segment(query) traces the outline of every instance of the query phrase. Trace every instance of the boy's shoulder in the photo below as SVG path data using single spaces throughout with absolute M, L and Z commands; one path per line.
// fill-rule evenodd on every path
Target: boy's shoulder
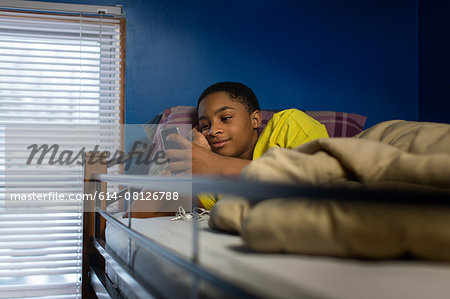
M 271 147 L 288 148 L 292 149 L 301 145 L 302 144 L 318 138 L 327 138 L 328 136 L 327 131 L 325 126 L 302 111 L 297 109 L 288 109 L 275 113 L 269 121 L 259 137 L 254 149 L 253 155 L 253 159 L 257 159 Z
M 283 115 L 300 114 L 305 114 L 306 116 L 306 113 L 298 109 L 292 108 L 288 109 L 286 109 L 279 111 L 273 114 L 275 115 L 273 116 L 278 115 Z
M 272 122 L 278 123 L 280 121 L 284 121 L 282 122 L 288 121 L 297 122 L 295 123 L 303 124 L 308 121 L 317 122 L 316 120 L 308 115 L 304 112 L 298 109 L 292 108 L 288 109 L 282 110 L 274 114 L 273 113 L 272 119 L 271 117 Z
M 303 111 L 297 109 L 291 108 L 293 109 L 286 109 L 275 113 L 272 117 L 268 122 L 265 130 L 273 132 L 285 132 L 291 134 L 298 135 L 298 132 L 301 131 L 307 136 L 312 139 L 328 137 L 328 133 L 325 125 L 321 123 Z M 270 132 L 266 132 L 267 135 Z

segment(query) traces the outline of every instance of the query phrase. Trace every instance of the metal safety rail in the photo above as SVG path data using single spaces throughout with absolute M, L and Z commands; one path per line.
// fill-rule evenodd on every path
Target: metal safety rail
M 303 185 L 296 185 L 283 183 L 273 182 L 254 181 L 241 178 L 225 178 L 198 176 L 174 177 L 154 177 L 142 175 L 125 175 L 103 174 L 93 174 L 95 180 L 111 183 L 116 183 L 138 188 L 150 188 L 167 189 L 182 192 L 186 190 L 179 186 L 183 183 L 192 184 L 192 193 L 196 194 L 204 192 L 208 192 L 221 193 L 246 197 L 252 204 L 272 198 L 284 198 L 300 200 L 304 199 L 350 201 L 405 204 L 428 205 L 437 205 L 450 206 L 449 192 L 412 191 L 393 189 L 372 189 L 333 187 L 322 187 Z

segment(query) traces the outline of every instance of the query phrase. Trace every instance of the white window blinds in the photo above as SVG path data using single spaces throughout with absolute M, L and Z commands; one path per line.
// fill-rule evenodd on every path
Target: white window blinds
M 30 164 L 25 164 L 30 156 L 30 145 L 59 145 L 58 155 L 64 150 L 74 151 L 74 156 L 83 146 L 88 150 L 100 145 L 99 149 L 113 152 L 120 147 L 121 95 L 121 20 L 104 16 L 84 16 L 80 14 L 62 14 L 9 11 L 0 11 L 0 298 L 19 298 L 31 297 L 56 298 L 79 298 L 81 282 L 82 201 L 80 196 L 83 192 L 83 172 L 81 164 L 73 163 L 49 165 L 47 157 L 39 164 L 37 154 Z M 63 196 L 64 200 L 49 200 L 53 195 Z M 39 196 L 47 196 L 47 200 L 38 200 Z

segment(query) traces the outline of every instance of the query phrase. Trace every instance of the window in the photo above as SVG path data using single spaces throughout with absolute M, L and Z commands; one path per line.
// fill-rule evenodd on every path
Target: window
M 120 127 L 123 117 L 123 95 L 124 19 L 106 15 L 95 15 L 76 12 L 72 13 L 28 12 L 8 9 L 0 11 L 0 297 L 33 297 L 77 298 L 81 296 L 82 197 L 77 196 L 83 193 L 83 167 L 76 163 L 59 164 L 37 163 L 38 154 L 28 166 L 32 144 L 51 146 L 57 144 L 60 151 L 68 149 L 76 153 L 83 147 L 90 149 L 99 144 L 101 149 L 113 152 L 121 146 Z M 13 194 L 17 200 L 10 200 Z M 71 6 L 59 4 L 65 8 Z

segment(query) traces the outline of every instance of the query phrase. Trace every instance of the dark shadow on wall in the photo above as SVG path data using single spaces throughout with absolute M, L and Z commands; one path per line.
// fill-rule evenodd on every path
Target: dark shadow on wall
M 450 1 L 446 0 L 418 0 L 419 48 L 419 121 L 428 121 L 450 123 Z

